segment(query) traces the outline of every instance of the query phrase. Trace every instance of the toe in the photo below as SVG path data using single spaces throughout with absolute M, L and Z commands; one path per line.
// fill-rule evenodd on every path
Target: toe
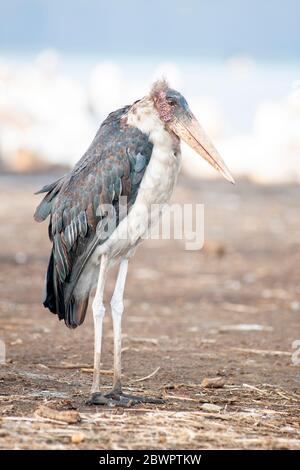
M 163 399 L 154 397 L 140 396 L 131 395 L 123 394 L 122 396 L 124 400 L 126 400 L 132 404 L 148 403 L 149 404 L 164 404 L 165 402 Z
M 119 401 L 122 394 L 114 390 L 111 391 L 111 392 L 104 394 L 105 398 L 110 399 L 117 401 Z
M 93 393 L 87 404 L 94 405 L 107 405 L 113 407 L 117 406 L 122 407 L 130 407 L 135 405 L 144 403 L 145 404 L 163 404 L 166 402 L 162 398 L 131 395 L 116 390 L 112 390 L 104 395 L 100 393 Z
M 88 405 L 106 405 L 108 404 L 108 400 L 104 395 L 99 392 L 92 393 L 92 394 L 90 398 L 87 402 Z

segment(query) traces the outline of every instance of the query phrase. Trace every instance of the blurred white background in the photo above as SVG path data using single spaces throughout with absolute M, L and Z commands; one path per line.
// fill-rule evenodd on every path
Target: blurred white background
M 294 40 L 294 15 L 300 12 L 297 2 L 289 0 L 283 6 L 275 0 L 267 2 L 269 9 L 254 0 L 254 8 L 246 12 L 236 0 L 212 1 L 209 7 L 208 2 L 188 0 L 184 9 L 180 9 L 181 2 L 173 1 L 159 2 L 155 0 L 151 5 L 133 0 L 124 3 L 114 0 L 109 7 L 103 2 L 62 1 L 12 0 L 9 6 L 0 1 L 0 160 L 4 169 L 21 171 L 46 168 L 47 163 L 73 165 L 84 153 L 101 122 L 109 112 L 131 102 L 145 95 L 155 79 L 163 76 L 186 97 L 192 110 L 206 129 L 235 176 L 243 175 L 260 182 L 300 181 L 300 63 L 297 59 L 297 46 Z M 196 178 L 214 176 L 213 171 L 192 152 L 183 146 L 183 170 Z

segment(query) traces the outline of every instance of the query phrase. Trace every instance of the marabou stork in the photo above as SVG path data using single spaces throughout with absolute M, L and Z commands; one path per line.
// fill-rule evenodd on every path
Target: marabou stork
M 148 95 L 132 104 L 111 113 L 104 121 L 87 151 L 71 171 L 60 179 L 42 188 L 38 193 L 47 193 L 35 212 L 35 220 L 39 222 L 50 216 L 49 237 L 53 244 L 46 277 L 46 291 L 44 305 L 70 328 L 75 328 L 84 322 L 91 290 L 96 286 L 96 291 L 92 306 L 95 338 L 93 381 L 90 400 L 91 404 L 125 404 L 139 402 L 160 402 L 151 398 L 126 395 L 122 392 L 121 379 L 121 320 L 123 312 L 123 296 L 129 260 L 153 221 L 148 217 L 153 204 L 163 205 L 169 201 L 179 172 L 181 159 L 180 138 L 184 141 L 213 166 L 230 182 L 235 182 L 225 164 L 190 110 L 186 100 L 180 93 L 169 87 L 166 81 L 160 80 L 154 84 Z M 105 311 L 103 296 L 105 281 L 108 269 L 117 261 L 120 265 L 111 302 L 114 338 L 114 374 L 112 391 L 105 395 L 100 392 L 100 366 L 102 323 Z M 126 211 L 121 211 L 119 202 L 123 197 Z M 116 224 L 110 224 L 111 211 L 115 214 Z

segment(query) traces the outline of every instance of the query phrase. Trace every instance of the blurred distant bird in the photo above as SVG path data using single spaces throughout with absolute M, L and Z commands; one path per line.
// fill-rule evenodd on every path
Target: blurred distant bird
M 97 285 L 94 301 L 92 305 L 95 335 L 94 372 L 90 403 L 95 404 L 117 403 L 125 406 L 130 402 L 159 402 L 159 399 L 127 395 L 122 392 L 121 381 L 121 321 L 123 310 L 123 298 L 128 262 L 140 241 L 145 238 L 154 219 L 150 215 L 152 205 L 162 205 L 168 202 L 176 182 L 181 160 L 180 139 L 184 141 L 212 165 L 230 182 L 234 181 L 223 161 L 192 113 L 184 97 L 163 80 L 155 83 L 147 96 L 130 105 L 111 113 L 102 124 L 88 150 L 70 173 L 41 189 L 38 193 L 47 193 L 35 212 L 35 221 L 43 221 L 50 215 L 49 236 L 53 244 L 46 279 L 46 295 L 44 306 L 64 320 L 68 328 L 75 328 L 83 323 L 85 317 L 91 290 Z M 103 294 L 107 271 L 116 262 L 120 263 L 115 289 L 111 301 L 114 336 L 114 375 L 112 392 L 104 395 L 100 392 L 100 365 L 102 325 L 104 315 Z

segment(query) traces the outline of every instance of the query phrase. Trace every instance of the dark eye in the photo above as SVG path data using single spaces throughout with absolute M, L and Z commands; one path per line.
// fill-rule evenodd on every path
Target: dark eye
M 169 99 L 167 100 L 169 105 L 174 106 L 177 104 L 175 100 L 173 99 Z

